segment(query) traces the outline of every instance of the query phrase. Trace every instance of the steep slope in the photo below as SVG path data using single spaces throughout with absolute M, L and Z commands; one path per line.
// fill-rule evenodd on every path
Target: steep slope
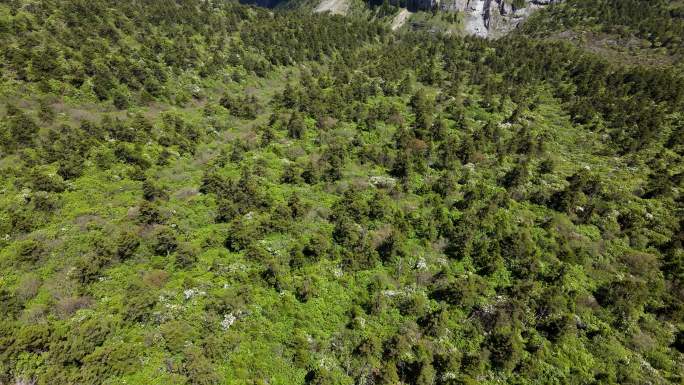
M 680 384 L 684 370 L 684 124 L 684 77 L 669 64 L 656 68 L 612 62 L 563 41 L 546 39 L 542 22 L 529 35 L 514 33 L 497 40 L 412 31 L 393 33 L 385 20 L 260 8 L 208 0 L 92 0 L 18 1 L 0 3 L 0 384 L 79 385 L 434 384 Z M 667 26 L 673 14 L 653 12 Z
M 395 16 L 393 20 L 392 19 L 391 29 L 396 31 L 397 30 L 403 26 L 410 17 L 411 16 L 411 12 L 406 9 L 401 9 L 399 13 Z
M 353 2 L 349 0 L 329 0 L 313 1 L 291 0 L 287 1 L 275 0 L 243 0 L 244 3 L 270 8 L 283 8 L 309 10 L 318 13 L 329 12 L 333 14 L 345 15 L 353 8 L 360 12 L 362 8 L 366 13 L 369 5 L 372 9 L 387 5 L 398 8 L 398 13 L 393 15 L 389 25 L 400 14 L 402 20 L 409 15 L 402 11 L 402 9 L 412 12 L 430 12 L 434 11 L 443 14 L 458 14 L 463 24 L 461 29 L 464 34 L 488 38 L 498 38 L 506 35 L 515 29 L 537 11 L 562 1 L 563 0 L 522 0 L 518 1 L 506 0 L 416 0 L 388 0 L 383 6 L 383 1 Z M 440 30 L 437 26 L 427 23 L 435 29 Z M 381 14 L 376 16 L 382 18 L 387 15 Z
M 565 39 L 572 40 L 594 51 L 612 53 L 617 60 L 628 61 L 631 55 L 631 64 L 649 63 L 666 65 L 674 61 L 681 61 L 684 56 L 684 2 L 660 0 L 649 1 L 641 0 L 569 0 L 564 3 L 539 14 L 523 27 L 523 33 L 529 36 L 542 37 L 552 36 L 554 32 L 563 35 Z M 602 45 L 602 40 L 610 43 Z
M 313 11 L 319 13 L 329 12 L 332 14 L 338 14 L 345 15 L 349 7 L 348 0 L 322 0 L 319 4 Z
M 558 0 L 523 0 L 519 1 L 501 0 L 443 0 L 431 5 L 443 11 L 452 12 L 458 12 L 464 15 L 464 29 L 466 33 L 482 37 L 497 38 L 505 35 L 509 33 L 528 18 L 535 12 L 548 6 L 562 1 Z
M 511 32 L 538 10 L 546 8 L 560 2 L 560 0 L 522 0 L 518 1 L 504 0 L 417 0 L 413 1 L 397 0 L 389 0 L 385 5 L 381 2 L 374 1 L 367 3 L 376 7 L 380 6 L 384 7 L 388 5 L 407 9 L 412 12 L 423 12 L 427 14 L 432 14 L 433 19 L 441 17 L 447 19 L 452 18 L 461 22 L 461 30 L 463 34 L 489 38 L 499 38 Z M 423 17 L 421 22 L 433 30 L 453 31 L 453 28 L 444 28 L 439 22 Z

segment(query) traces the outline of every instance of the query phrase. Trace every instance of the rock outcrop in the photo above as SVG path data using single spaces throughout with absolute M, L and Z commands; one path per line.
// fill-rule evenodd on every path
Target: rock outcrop
M 463 15 L 464 29 L 465 34 L 475 35 L 487 38 L 497 38 L 505 35 L 510 32 L 537 10 L 563 0 L 389 0 L 390 4 L 406 9 L 399 16 L 397 25 L 401 26 L 406 20 L 409 15 L 405 12 L 426 11 L 436 10 L 446 12 L 458 12 Z M 322 13 L 327 12 L 345 15 L 351 5 L 349 0 L 320 0 L 313 12 Z M 284 4 L 297 3 L 297 0 L 237 0 L 242 3 L 271 8 L 279 7 Z M 381 5 L 383 0 L 369 0 L 369 4 Z
M 500 37 L 510 32 L 526 19 L 534 12 L 542 8 L 561 1 L 562 0 L 526 0 L 519 2 L 525 5 L 521 7 L 515 7 L 517 1 L 507 0 L 441 0 L 440 8 L 446 10 L 459 11 L 465 13 L 465 30 L 469 33 L 484 37 L 495 38 Z
M 408 0 L 409 9 L 414 8 L 420 10 L 429 10 L 436 9 L 444 11 L 459 12 L 464 15 L 464 28 L 466 33 L 483 37 L 496 38 L 504 35 L 516 28 L 519 24 L 530 16 L 534 11 L 554 3 L 560 2 L 562 0 L 522 0 L 518 1 L 510 0 Z M 524 6 L 515 7 L 519 3 Z

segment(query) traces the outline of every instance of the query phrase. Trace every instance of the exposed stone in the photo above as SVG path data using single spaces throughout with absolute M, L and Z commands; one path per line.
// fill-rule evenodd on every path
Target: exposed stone
M 223 320 L 221 322 L 221 326 L 224 331 L 229 329 L 237 319 L 232 313 L 230 313 L 225 315 Z
M 380 188 L 390 188 L 395 186 L 396 184 L 396 179 L 386 176 L 374 176 L 370 177 L 369 182 L 374 186 Z
M 192 289 L 187 289 L 183 292 L 185 300 L 189 300 L 197 296 L 201 296 L 206 295 L 206 292 L 199 290 L 195 288 L 190 288 Z
M 513 6 L 512 0 L 409 0 L 407 5 L 409 10 L 413 11 L 420 10 L 426 11 L 436 9 L 449 12 L 461 12 L 464 16 L 465 33 L 487 38 L 498 38 L 514 30 L 520 23 L 526 19 L 536 10 L 561 1 L 562 0 L 525 0 L 525 6 L 518 9 Z M 395 0 L 390 3 L 399 2 Z

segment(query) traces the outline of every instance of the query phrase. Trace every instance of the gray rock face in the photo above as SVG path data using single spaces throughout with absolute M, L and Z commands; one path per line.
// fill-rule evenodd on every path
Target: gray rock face
M 519 24 L 530 16 L 536 10 L 561 1 L 562 0 L 525 0 L 525 6 L 517 9 L 513 6 L 513 0 L 419 0 L 418 7 L 425 10 L 437 8 L 443 11 L 459 12 L 464 15 L 465 33 L 490 38 L 496 38 L 504 35 L 516 28 Z

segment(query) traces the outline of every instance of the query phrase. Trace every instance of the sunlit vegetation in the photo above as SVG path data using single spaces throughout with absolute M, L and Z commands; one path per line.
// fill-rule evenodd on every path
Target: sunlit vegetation
M 0 384 L 553 384 L 678 384 L 684 372 L 684 205 L 684 81 L 675 68 L 625 67 L 567 44 L 520 33 L 495 41 L 420 32 L 391 33 L 381 21 L 255 8 L 218 0 L 136 1 L 73 0 L 35 1 L 13 0 L 0 5 Z M 676 38 L 647 23 L 634 30 L 676 51 Z M 662 25 L 678 25 L 674 14 L 661 13 L 662 2 L 639 2 Z M 590 7 L 576 0 L 579 11 Z

